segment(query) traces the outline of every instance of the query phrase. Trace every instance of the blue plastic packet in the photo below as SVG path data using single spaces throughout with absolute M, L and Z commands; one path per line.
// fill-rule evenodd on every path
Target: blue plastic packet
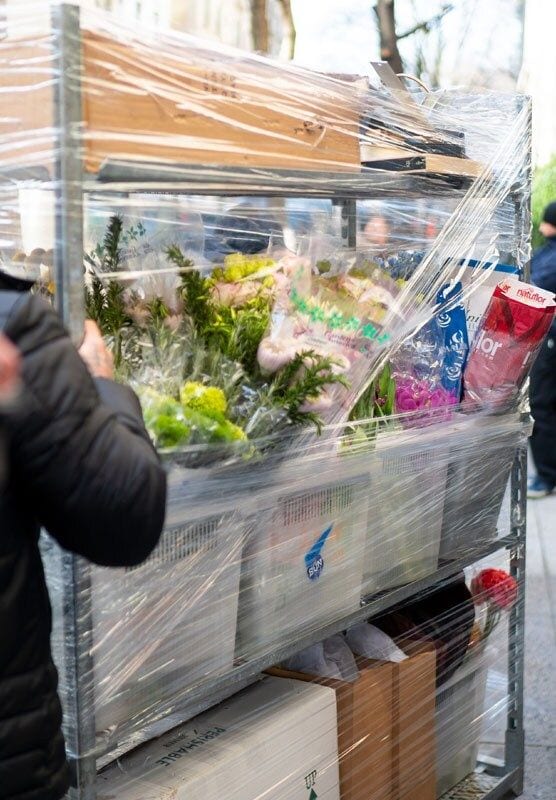
M 469 344 L 465 309 L 461 302 L 450 303 L 462 293 L 462 283 L 458 282 L 453 285 L 447 285 L 440 290 L 437 295 L 437 303 L 445 307 L 436 315 L 435 320 L 442 343 L 444 354 L 441 370 L 440 381 L 443 388 L 455 394 L 459 402 L 462 392 L 462 377 L 469 349 Z

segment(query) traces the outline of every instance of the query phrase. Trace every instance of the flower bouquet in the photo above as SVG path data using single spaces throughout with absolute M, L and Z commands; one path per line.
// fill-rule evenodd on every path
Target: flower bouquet
M 231 254 L 207 276 L 175 246 L 167 249 L 166 258 L 177 279 L 177 289 L 164 295 L 146 292 L 145 286 L 124 285 L 113 277 L 103 280 L 103 274 L 116 275 L 122 259 L 120 244 L 125 231 L 121 217 L 111 218 L 103 244 L 86 261 L 93 264 L 86 290 L 87 314 L 97 321 L 112 348 L 119 377 L 133 384 L 143 401 L 147 425 L 156 444 L 166 453 L 186 447 L 191 458 L 194 448 L 212 452 L 193 458 L 193 464 L 222 459 L 224 452 L 253 456 L 259 448 L 277 448 L 281 434 L 298 426 L 313 425 L 319 432 L 323 423 L 321 413 L 327 409 L 328 393 L 337 385 L 346 386 L 345 363 L 332 351 L 318 351 L 302 341 L 296 345 L 267 338 L 278 293 L 288 290 L 292 268 L 299 267 L 300 259 Z
M 470 587 L 476 610 L 476 620 L 470 644 L 470 651 L 484 648 L 487 641 L 500 622 L 504 614 L 508 613 L 518 600 L 518 585 L 515 579 L 504 570 L 495 568 L 485 568 L 479 572 L 472 578 Z

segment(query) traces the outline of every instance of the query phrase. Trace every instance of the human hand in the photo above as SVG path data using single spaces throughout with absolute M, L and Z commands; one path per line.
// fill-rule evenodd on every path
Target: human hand
M 82 345 L 79 349 L 79 353 L 92 376 L 96 378 L 102 378 L 113 379 L 114 375 L 114 368 L 112 356 L 105 344 L 100 331 L 96 323 L 90 320 L 85 320 L 85 333 Z
M 21 387 L 20 371 L 21 367 L 21 359 L 17 348 L 4 335 L 0 334 L 0 407 L 7 405 L 14 401 L 18 395 Z

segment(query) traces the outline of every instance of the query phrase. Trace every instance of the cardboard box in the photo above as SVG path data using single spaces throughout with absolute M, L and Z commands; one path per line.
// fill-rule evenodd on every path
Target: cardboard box
M 97 800 L 230 800 L 305 800 L 313 796 L 321 800 L 339 800 L 338 741 L 335 694 L 330 688 L 267 677 L 216 707 L 121 759 L 98 776 Z
M 95 171 L 106 157 L 128 159 L 135 155 L 157 161 L 243 166 L 260 166 L 339 171 L 360 170 L 359 128 L 360 112 L 360 88 L 310 72 L 305 73 L 283 66 L 194 47 L 186 48 L 179 52 L 153 48 L 137 41 L 130 46 L 105 35 L 85 30 L 83 34 L 83 61 L 84 65 L 83 106 L 86 123 L 87 167 Z
M 85 169 L 96 174 L 106 159 L 158 163 L 195 164 L 351 172 L 361 171 L 359 129 L 364 93 L 357 83 L 330 79 L 323 75 L 263 60 L 186 44 L 179 50 L 174 40 L 161 40 L 158 46 L 137 40 L 131 42 L 84 28 L 81 32 L 82 70 L 81 92 Z M 45 165 L 51 172 L 58 139 L 54 100 L 57 77 L 57 53 L 51 36 L 0 42 L 0 87 L 4 111 L 0 120 L 0 135 L 4 143 L 2 160 L 6 165 Z
M 275 668 L 269 671 L 271 675 L 328 687 L 335 691 L 338 717 L 338 751 L 340 755 L 340 790 L 342 800 L 391 800 L 391 789 L 393 778 L 392 736 L 394 701 L 393 694 L 393 664 L 384 664 L 377 668 L 371 667 L 371 662 L 362 662 L 360 678 L 352 683 L 326 678 L 317 678 L 308 675 Z
M 394 784 L 393 800 L 436 800 L 436 727 L 435 722 L 436 700 L 436 653 L 433 647 L 404 645 L 405 652 L 412 653 L 408 659 L 394 666 L 393 675 L 394 717 L 392 738 L 393 742 Z
M 54 114 L 55 74 L 56 65 L 50 37 L 42 36 L 32 40 L 15 42 L 7 40 L 0 42 L 0 90 L 2 94 L 2 113 L 0 117 L 0 137 L 3 143 L 0 167 L 10 169 L 31 166 L 43 166 L 52 174 L 57 139 Z
M 359 660 L 360 678 L 354 683 L 314 677 L 305 674 L 276 669 L 269 671 L 273 675 L 326 686 L 335 689 L 338 713 L 338 749 L 340 756 L 340 788 L 342 800 L 436 800 L 436 750 L 435 727 L 436 657 L 433 647 L 410 645 L 411 655 L 406 661 L 396 664 Z

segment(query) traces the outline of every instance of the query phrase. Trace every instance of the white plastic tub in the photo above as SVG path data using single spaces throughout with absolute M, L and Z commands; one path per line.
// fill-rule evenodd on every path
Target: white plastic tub
M 424 431 L 421 436 L 406 437 L 394 435 L 378 438 L 376 451 L 370 456 L 370 486 L 363 582 L 363 593 L 367 595 L 424 578 L 437 570 L 438 563 L 447 467 L 447 448 L 442 435 Z
M 356 610 L 360 605 L 366 518 L 368 481 L 366 477 L 350 477 L 338 482 L 331 482 L 317 475 L 308 480 L 297 473 L 295 479 L 283 483 L 283 489 L 264 494 L 257 501 L 243 558 L 238 623 L 237 656 L 246 657 L 279 645 Z
M 154 723 L 184 706 L 189 689 L 206 678 L 220 674 L 232 666 L 235 646 L 241 555 L 245 528 L 244 520 L 232 507 L 188 508 L 180 496 L 180 483 L 170 483 L 166 527 L 158 545 L 147 561 L 138 567 L 123 569 L 90 567 L 90 592 L 79 600 L 83 608 L 90 601 L 92 621 L 90 635 L 94 693 L 95 731 L 119 746 L 141 728 Z M 70 668 L 76 654 L 64 649 L 60 615 L 62 611 L 61 559 L 53 557 L 46 560 L 49 587 L 57 610 L 53 646 L 55 659 L 60 671 L 62 698 L 65 690 L 65 670 Z
M 508 415 L 504 417 L 489 417 L 475 420 L 471 418 L 460 423 L 455 429 L 455 445 L 451 453 L 447 479 L 447 489 L 441 540 L 440 558 L 444 561 L 470 555 L 479 551 L 498 537 L 499 517 L 517 447 L 524 443 L 525 432 L 518 415 Z

